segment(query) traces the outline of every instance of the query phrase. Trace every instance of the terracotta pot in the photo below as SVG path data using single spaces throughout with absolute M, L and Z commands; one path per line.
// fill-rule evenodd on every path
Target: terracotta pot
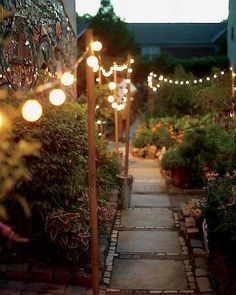
M 176 168 L 172 168 L 171 173 L 172 180 L 174 185 L 178 187 L 182 187 L 189 183 L 190 179 L 189 169 L 182 167 L 174 167 Z

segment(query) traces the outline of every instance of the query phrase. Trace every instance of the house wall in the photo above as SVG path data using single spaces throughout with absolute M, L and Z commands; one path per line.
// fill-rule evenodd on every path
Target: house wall
M 236 0 L 229 0 L 229 8 L 228 27 L 228 54 L 231 64 L 236 65 Z

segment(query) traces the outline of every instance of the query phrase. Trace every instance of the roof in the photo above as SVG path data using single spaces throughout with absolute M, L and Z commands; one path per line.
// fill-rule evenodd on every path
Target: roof
M 166 44 L 164 45 L 173 44 L 206 44 L 213 43 L 227 31 L 227 23 L 127 23 L 129 30 L 133 32 L 135 36 L 136 41 L 140 44 L 145 44 L 149 45 L 154 44 Z

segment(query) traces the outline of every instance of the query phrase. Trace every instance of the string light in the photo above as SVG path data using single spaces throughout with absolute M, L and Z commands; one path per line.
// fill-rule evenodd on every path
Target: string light
M 61 77 L 61 83 L 65 86 L 70 86 L 74 83 L 75 79 L 74 75 L 69 72 L 65 72 Z
M 66 100 L 66 96 L 63 90 L 61 89 L 54 89 L 50 92 L 49 96 L 49 100 L 53 105 L 58 106 L 62 105 L 65 101 Z
M 102 47 L 102 43 L 99 41 L 94 41 L 92 44 L 92 49 L 97 52 L 101 51 Z
M 131 65 L 132 64 L 134 63 L 134 59 L 132 57 L 130 60 Z
M 118 104 L 115 102 L 112 103 L 112 108 L 115 109 L 117 109 Z
M 30 99 L 25 102 L 22 108 L 22 115 L 25 120 L 30 122 L 34 122 L 38 120 L 42 115 L 42 107 L 40 103 L 36 100 L 34 99 Z
M 154 86 L 154 85 L 153 79 L 156 78 L 160 81 L 162 81 L 166 83 L 178 85 L 180 84 L 181 86 L 186 85 L 202 83 L 204 81 L 202 80 L 210 81 L 214 78 L 215 79 L 219 78 L 219 75 L 217 74 L 212 74 L 212 76 L 208 76 L 204 78 L 197 79 L 191 80 L 181 80 L 181 81 L 170 79 L 161 75 L 158 78 L 156 73 L 150 72 L 150 73 L 147 78 L 148 87 L 152 89 L 155 93 L 157 90 L 156 88 L 160 88 L 160 84 L 155 84 L 157 86 Z M 225 75 L 225 71 L 221 69 L 220 73 L 222 76 Z M 235 77 L 236 77 L 236 73 L 232 72 L 232 76 Z M 231 71 L 233 71 L 233 67 L 232 66 L 228 69 Z
M 113 103 L 115 99 L 114 96 L 110 95 L 108 98 L 108 101 L 111 103 Z
M 87 59 L 87 65 L 92 68 L 96 67 L 98 64 L 98 60 L 96 56 L 89 56 Z
M 114 82 L 109 82 L 109 86 L 108 84 L 110 91 L 111 89 L 111 91 L 116 89 L 116 83 Z

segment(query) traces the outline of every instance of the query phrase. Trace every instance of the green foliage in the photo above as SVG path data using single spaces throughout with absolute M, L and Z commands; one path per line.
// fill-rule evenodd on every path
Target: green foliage
M 34 123 L 27 123 L 20 118 L 16 121 L 14 129 L 15 140 L 27 139 L 31 141 L 41 142 L 40 158 L 32 157 L 26 157 L 26 163 L 32 176 L 31 180 L 23 183 L 19 190 L 29 197 L 31 201 L 39 199 L 45 200 L 54 205 L 59 206 L 64 197 L 79 191 L 86 190 L 87 140 L 87 136 L 85 110 L 75 103 L 64 105 L 59 108 L 50 106 L 45 103 L 44 108 L 44 114 L 41 119 Z
M 229 178 L 223 177 L 221 178 L 217 178 L 209 181 L 207 184 L 205 196 L 205 201 L 202 208 L 203 214 L 207 221 L 209 232 L 209 236 L 210 244 L 211 248 L 219 250 L 219 249 L 224 252 L 235 257 L 236 237 L 236 197 L 233 191 L 232 180 Z
M 212 166 L 214 162 L 216 156 L 217 150 L 217 146 L 214 139 L 209 136 L 206 128 L 197 128 L 190 130 L 185 134 L 184 141 L 176 148 L 170 149 L 164 156 L 162 160 L 162 165 L 163 169 L 171 170 L 172 168 L 176 168 L 178 163 L 180 163 L 182 167 L 186 167 L 191 171 L 195 173 L 201 173 L 203 167 L 208 166 Z M 175 156 L 177 160 L 175 162 Z
M 185 160 L 182 156 L 178 147 L 176 147 L 167 151 L 164 155 L 161 161 L 161 166 L 163 170 L 172 170 L 173 168 L 177 168 L 181 167 L 182 168 L 186 168 L 187 164 Z
M 102 42 L 106 51 L 106 55 L 111 56 L 119 56 L 124 55 L 130 52 L 134 53 L 138 53 L 138 47 L 134 39 L 133 34 L 129 31 L 125 22 L 123 21 L 115 14 L 114 9 L 110 1 L 111 0 L 101 0 L 101 5 L 99 10 L 97 14 L 89 20 L 89 25 L 94 31 L 95 36 Z
M 57 247 L 60 253 L 67 258 L 70 262 L 78 262 L 81 256 L 88 255 L 88 252 L 90 245 L 91 230 L 89 206 L 89 199 L 87 194 L 82 193 L 76 195 L 76 197 L 71 204 L 65 208 L 56 208 L 52 210 L 48 215 L 47 213 L 45 228 L 46 232 L 48 232 L 52 241 Z M 106 228 L 106 224 L 111 218 L 111 210 L 106 207 L 105 204 L 99 201 L 98 206 L 98 216 L 99 232 L 102 233 Z

